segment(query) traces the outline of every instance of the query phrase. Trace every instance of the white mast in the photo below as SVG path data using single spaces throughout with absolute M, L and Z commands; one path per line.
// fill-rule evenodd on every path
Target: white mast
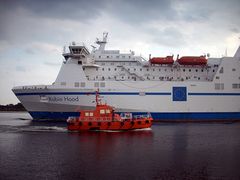
M 100 45 L 99 46 L 98 50 L 101 51 L 105 50 L 105 46 L 107 42 L 107 40 L 108 32 L 104 32 L 103 34 L 103 38 L 102 41 L 97 38 L 96 43 L 96 44 Z

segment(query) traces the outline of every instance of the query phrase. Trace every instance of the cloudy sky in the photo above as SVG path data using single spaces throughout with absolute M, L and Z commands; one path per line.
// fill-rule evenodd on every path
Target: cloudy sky
M 191 55 L 200 55 L 206 53 L 210 53 L 212 57 L 222 57 L 227 50 L 227 56 L 233 56 L 237 48 L 240 44 L 240 22 L 239 18 L 240 12 L 240 0 L 234 0 L 135 0 L 50 0 L 0 0 L 0 85 L 1 87 L 0 104 L 18 103 L 17 99 L 11 91 L 11 87 L 20 85 L 47 84 L 51 84 L 55 80 L 63 59 L 61 55 L 63 47 L 73 41 L 80 42 L 84 42 L 90 50 L 96 37 L 101 37 L 104 31 L 109 32 L 109 42 L 106 48 L 113 49 L 119 49 L 124 51 L 133 50 L 137 53 L 147 58 L 149 53 L 153 56 L 165 56 L 170 54 Z

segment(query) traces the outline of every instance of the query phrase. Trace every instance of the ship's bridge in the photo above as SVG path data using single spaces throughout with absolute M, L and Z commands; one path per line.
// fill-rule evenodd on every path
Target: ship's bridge
M 63 54 L 63 55 L 66 61 L 67 60 L 71 57 L 72 58 L 79 59 L 86 58 L 90 53 L 87 48 L 83 45 L 76 45 L 75 41 L 74 43 L 73 41 L 69 47 L 69 52 L 66 52 L 66 50 L 64 47 Z

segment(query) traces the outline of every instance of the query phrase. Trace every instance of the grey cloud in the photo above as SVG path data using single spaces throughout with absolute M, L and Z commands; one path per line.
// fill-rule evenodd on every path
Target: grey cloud
M 21 72 L 26 72 L 26 68 L 22 66 L 17 66 L 15 67 L 16 71 Z
M 95 18 L 100 12 L 104 5 L 104 1 L 92 0 L 87 0 L 89 1 L 83 0 L 43 0 L 39 1 L 29 0 L 10 0 L 12 1 L 7 1 L 1 2 L 1 7 L 0 9 L 2 12 L 11 11 L 13 12 L 18 9 L 24 9 L 34 15 L 48 18 L 61 19 L 70 19 L 83 21 L 91 18 Z
M 154 42 L 161 46 L 177 47 L 181 47 L 185 45 L 186 45 L 186 41 L 184 40 L 184 36 L 180 30 L 174 27 L 168 27 L 161 30 L 159 30 L 154 28 L 148 29 L 149 34 L 151 34 L 153 38 L 153 42 Z

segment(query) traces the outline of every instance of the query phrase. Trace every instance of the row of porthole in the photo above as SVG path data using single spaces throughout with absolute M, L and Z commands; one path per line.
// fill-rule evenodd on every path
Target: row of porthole
M 142 122 L 141 121 L 137 121 L 137 124 L 140 125 L 141 125 Z M 88 122 L 88 126 L 92 126 L 92 122 Z M 131 121 L 131 125 L 134 125 L 136 123 L 133 121 Z M 147 124 L 149 124 L 149 121 L 147 120 L 144 122 Z M 79 125 L 81 126 L 84 124 L 81 122 L 79 122 Z M 100 126 L 101 126 L 101 122 L 98 122 L 97 125 Z M 108 122 L 107 125 L 110 126 L 111 126 L 111 122 Z M 121 126 L 125 125 L 124 124 L 124 122 L 121 122 Z

